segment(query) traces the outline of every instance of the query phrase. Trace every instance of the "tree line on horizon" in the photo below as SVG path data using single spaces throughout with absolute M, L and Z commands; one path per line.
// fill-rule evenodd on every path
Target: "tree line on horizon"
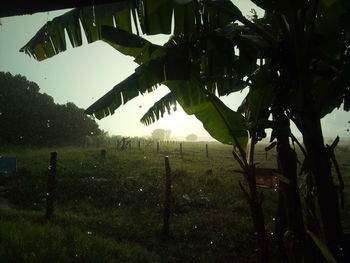
M 19 145 L 48 146 L 57 145 L 83 145 L 86 136 L 99 136 L 102 132 L 94 119 L 84 114 L 84 109 L 78 108 L 72 101 L 65 104 L 59 104 L 55 103 L 53 98 L 45 93 L 40 93 L 40 88 L 36 83 L 28 80 L 25 76 L 19 75 L 14 76 L 8 72 L 0 72 L 0 144 Z

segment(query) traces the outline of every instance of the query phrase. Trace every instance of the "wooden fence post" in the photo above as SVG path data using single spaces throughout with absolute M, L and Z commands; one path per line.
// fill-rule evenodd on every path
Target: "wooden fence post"
M 183 156 L 182 143 L 180 143 L 180 152 L 181 158 Z
M 104 149 L 102 149 L 100 155 L 101 159 L 106 159 L 106 150 Z
M 159 154 L 159 150 L 160 146 L 159 148 L 159 142 L 157 142 L 157 154 Z
M 46 210 L 46 218 L 50 220 L 53 214 L 54 207 L 53 205 L 55 196 L 56 180 L 56 170 L 57 156 L 57 152 L 51 152 L 50 155 L 50 164 L 49 169 L 47 186 L 46 199 L 47 203 Z
M 169 161 L 169 159 L 167 155 L 165 158 L 165 191 L 164 208 L 163 227 L 163 235 L 167 236 L 169 233 L 169 222 L 171 210 L 171 171 Z
M 138 150 L 141 150 L 141 144 L 139 140 L 138 143 Z
M 208 148 L 208 144 L 206 144 L 206 156 L 208 159 L 209 155 Z

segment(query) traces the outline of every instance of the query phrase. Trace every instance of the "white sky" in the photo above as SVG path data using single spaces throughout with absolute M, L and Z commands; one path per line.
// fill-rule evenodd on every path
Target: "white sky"
M 65 12 L 63 10 L 54 12 L 5 18 L 1 18 L 0 35 L 0 71 L 10 72 L 14 75 L 19 74 L 26 76 L 29 80 L 37 83 L 41 90 L 54 98 L 56 103 L 74 102 L 79 107 L 86 108 L 107 92 L 115 85 L 134 72 L 137 65 L 133 62 L 133 58 L 122 55 L 106 44 L 100 41 L 74 49 L 70 49 L 52 58 L 39 62 L 19 51 L 47 21 Z M 177 112 L 167 115 L 159 121 L 149 126 L 145 126 L 139 121 L 148 108 L 162 96 L 168 92 L 167 87 L 160 87 L 156 91 L 134 99 L 118 109 L 114 115 L 98 121 L 100 127 L 112 134 L 118 135 L 137 136 L 150 135 L 155 128 L 171 129 L 173 136 L 185 136 L 191 133 L 204 137 L 209 136 L 200 123 L 195 117 L 186 115 L 179 106 Z M 323 120 L 324 135 L 333 137 L 337 135 L 346 136 L 350 135 L 346 130 L 350 125 L 346 122 L 350 119 L 348 113 L 340 111 L 327 117 Z M 236 109 L 246 94 L 236 93 L 221 99 L 230 107 Z M 257 8 L 246 0 L 233 0 L 244 14 L 249 14 L 250 8 Z M 163 42 L 168 38 L 164 36 L 156 36 L 148 39 L 155 42 Z

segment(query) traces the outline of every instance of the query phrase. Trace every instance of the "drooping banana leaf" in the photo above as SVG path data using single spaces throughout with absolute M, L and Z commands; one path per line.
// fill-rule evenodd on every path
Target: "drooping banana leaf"
M 169 92 L 154 104 L 143 116 L 140 121 L 144 124 L 147 125 L 153 123 L 163 117 L 163 116 L 166 111 L 170 114 L 172 110 L 176 111 L 176 99 L 173 93 Z
M 108 26 L 101 26 L 101 32 L 102 40 L 107 43 L 120 52 L 125 55 L 131 56 L 135 58 L 135 63 L 142 64 L 150 60 L 165 54 L 164 47 L 154 44 L 147 40 L 141 37 L 121 29 Z
M 230 109 L 219 99 L 214 95 L 201 88 L 200 84 L 197 80 L 193 79 L 190 81 L 167 81 L 163 82 L 171 91 L 174 94 L 177 101 L 188 115 L 193 115 L 202 122 L 203 126 L 210 135 L 217 140 L 225 144 L 240 146 L 244 150 L 246 149 L 248 138 L 246 122 L 245 118 L 240 114 Z
M 146 123 L 152 122 L 159 117 L 160 106 L 163 109 L 171 106 L 176 100 L 188 115 L 193 115 L 202 122 L 204 127 L 212 137 L 221 142 L 227 144 L 235 145 L 239 144 L 242 149 L 246 149 L 248 138 L 246 123 L 244 117 L 240 114 L 231 110 L 214 95 L 202 89 L 198 81 L 190 80 L 192 81 L 166 80 L 160 84 L 164 84 L 170 88 L 171 92 L 162 100 L 155 104 L 154 108 L 149 110 L 149 114 L 143 117 L 143 122 Z M 115 109 L 124 104 L 130 99 L 138 96 L 139 92 L 144 91 L 151 88 L 152 82 L 139 82 L 137 73 L 135 73 L 122 82 L 86 110 L 85 113 L 89 114 L 93 114 L 99 119 L 114 113 Z M 144 65 L 139 67 L 146 67 Z
M 149 92 L 156 88 L 159 83 L 163 80 L 163 63 L 159 60 L 153 60 L 138 67 L 133 74 L 118 84 L 111 90 L 98 100 L 85 110 L 85 113 L 90 115 L 94 114 L 96 118 L 101 119 L 109 115 L 112 115 L 117 108 L 139 95 L 148 91 Z
M 73 47 L 77 47 L 82 45 L 83 33 L 86 37 L 89 44 L 101 38 L 100 25 L 107 25 L 114 26 L 115 23 L 118 28 L 128 31 L 132 30 L 131 24 L 130 7 L 132 1 L 124 1 L 111 4 L 101 5 L 90 7 L 77 8 L 70 11 L 47 22 L 25 46 L 20 49 L 20 51 L 32 56 L 36 59 L 40 61 L 53 56 L 61 52 L 66 50 L 66 45 L 67 41 L 65 37 L 65 31 L 67 32 L 70 42 Z
M 235 20 L 233 14 L 239 17 L 242 15 L 238 8 L 228 0 L 222 0 L 226 8 L 232 11 L 230 15 L 216 8 L 199 5 L 198 0 L 194 0 L 185 4 L 178 4 L 171 0 L 126 0 L 110 4 L 79 8 L 74 9 L 46 23 L 37 33 L 20 51 L 30 55 L 40 61 L 53 56 L 65 50 L 67 41 L 65 37 L 65 31 L 67 31 L 72 46 L 75 47 L 82 45 L 82 37 L 84 33 L 89 43 L 101 39 L 101 25 L 114 26 L 118 28 L 133 33 L 132 24 L 138 33 L 138 23 L 134 20 L 138 19 L 142 33 L 151 35 L 163 33 L 164 34 L 191 34 L 200 31 L 214 29 L 225 25 Z M 174 27 L 172 32 L 172 22 L 174 19 Z

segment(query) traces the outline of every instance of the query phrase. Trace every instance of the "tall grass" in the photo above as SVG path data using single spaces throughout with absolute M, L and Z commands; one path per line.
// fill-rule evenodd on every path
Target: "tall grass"
M 0 149 L 0 154 L 17 157 L 18 163 L 18 172 L 9 178 L 0 177 L 0 184 L 7 190 L 1 194 L 14 206 L 14 210 L 0 210 L 0 232 L 1 248 L 0 263 L 3 257 L 8 262 L 202 262 L 255 262 L 255 240 L 249 210 L 237 183 L 243 179 L 240 173 L 235 172 L 238 168 L 231 154 L 231 147 L 213 143 L 209 143 L 209 158 L 206 157 L 205 144 L 199 143 L 183 143 L 183 157 L 179 151 L 179 144 L 164 144 L 160 143 L 160 154 L 156 154 L 156 146 L 145 147 L 141 144 L 141 150 L 135 147 L 128 151 L 118 152 L 114 149 L 108 147 L 106 159 L 100 159 L 100 148 L 75 148 L 71 147 L 39 149 L 35 148 L 14 148 Z M 42 220 L 45 210 L 46 188 L 50 151 L 58 151 L 57 172 L 57 189 L 54 216 L 50 224 Z M 164 193 L 164 155 L 169 157 L 172 173 L 172 213 L 170 219 L 170 235 L 167 239 L 161 236 Z M 274 222 L 277 194 L 274 190 L 263 190 L 265 198 L 263 203 L 266 216 L 267 227 L 274 245 Z M 256 160 L 260 167 L 276 167 L 276 153 L 272 150 L 266 158 L 263 146 L 258 146 Z M 345 166 L 350 158 L 342 153 L 339 157 L 348 191 L 350 166 Z M 349 221 L 349 201 L 342 215 L 345 221 Z M 59 256 L 57 251 L 63 251 Z

